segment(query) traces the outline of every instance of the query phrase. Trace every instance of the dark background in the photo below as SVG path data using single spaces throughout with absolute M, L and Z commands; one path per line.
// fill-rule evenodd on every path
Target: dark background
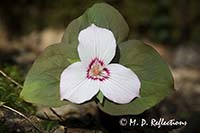
M 107 0 L 103 1 L 112 5 L 120 11 L 126 19 L 130 26 L 132 35 L 138 38 L 145 37 L 149 38 L 153 41 L 158 42 L 172 44 L 179 44 L 188 41 L 192 41 L 199 42 L 200 24 L 200 8 L 199 10 L 200 1 L 198 0 L 135 0 Z M 66 27 L 69 22 L 75 18 L 81 15 L 86 9 L 92 5 L 97 2 L 101 2 L 104 0 L 58 0 L 54 1 L 50 0 L 2 0 L 0 6 L 1 25 L 5 28 L 11 38 L 16 37 L 27 34 L 34 30 L 42 30 L 48 27 L 62 28 Z

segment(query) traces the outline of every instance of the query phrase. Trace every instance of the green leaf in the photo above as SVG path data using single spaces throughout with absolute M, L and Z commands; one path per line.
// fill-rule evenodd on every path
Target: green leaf
M 97 95 L 96 96 L 96 97 L 99 101 L 102 105 L 103 104 L 104 98 L 103 94 L 100 90 Z
M 74 20 L 69 24 L 65 30 L 62 40 L 62 42 L 69 44 L 73 43 L 72 42 L 76 44 L 75 46 L 77 47 L 78 43 L 78 35 L 81 30 L 84 29 L 89 26 L 88 20 L 86 14 L 84 14 L 78 18 Z
M 73 49 L 69 49 L 72 45 L 68 45 L 60 43 L 61 44 L 56 44 L 52 45 L 45 49 L 45 51 L 37 58 L 29 72 L 27 76 L 26 77 L 23 89 L 20 95 L 25 101 L 37 104 L 45 105 L 46 106 L 50 106 L 54 107 L 55 106 L 59 106 L 64 104 L 68 103 L 64 101 L 60 101 L 59 90 L 59 83 L 61 72 L 70 64 L 68 60 L 68 58 L 72 60 L 77 59 L 77 57 L 76 53 L 73 53 Z
M 111 30 L 113 33 L 117 41 L 117 43 L 119 43 L 125 40 L 128 36 L 129 29 L 128 25 L 124 19 L 121 15 L 116 9 L 109 5 L 104 3 L 100 3 L 94 5 L 90 8 L 81 16 L 70 23 L 66 29 L 63 37 L 62 41 L 67 43 L 76 42 L 74 43 L 78 44 L 78 36 L 79 32 L 87 27 L 92 24 L 94 24 L 100 27 L 106 28 Z
M 130 40 L 119 45 L 121 58 L 120 59 L 120 64 L 121 64 L 133 70 L 138 76 L 141 82 L 141 93 L 140 91 L 141 97 L 137 98 L 131 102 L 127 104 L 122 105 L 113 103 L 105 98 L 104 103 L 102 106 L 99 102 L 99 105 L 100 109 L 109 114 L 114 115 L 115 115 L 138 114 L 143 112 L 148 109 L 160 102 L 160 101 L 171 93 L 174 87 L 173 78 L 169 69 L 165 62 L 162 60 L 160 56 L 154 49 L 140 41 L 132 40 Z

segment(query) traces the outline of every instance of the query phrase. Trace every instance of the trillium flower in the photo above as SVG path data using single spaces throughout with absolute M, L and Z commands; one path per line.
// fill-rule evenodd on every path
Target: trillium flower
M 74 103 L 82 103 L 89 100 L 95 96 L 100 90 L 106 98 L 116 103 L 123 104 L 128 103 L 134 99 L 134 98 L 139 97 L 140 88 L 141 84 L 139 79 L 135 73 L 130 69 L 123 66 L 119 64 L 113 63 L 109 64 L 115 56 L 116 50 L 116 42 L 115 38 L 113 34 L 110 30 L 96 26 L 96 25 L 92 24 L 92 25 L 81 31 L 78 36 L 79 43 L 78 48 L 78 53 L 81 61 L 72 64 L 65 69 L 62 73 L 60 79 L 60 94 L 61 100 L 68 100 Z

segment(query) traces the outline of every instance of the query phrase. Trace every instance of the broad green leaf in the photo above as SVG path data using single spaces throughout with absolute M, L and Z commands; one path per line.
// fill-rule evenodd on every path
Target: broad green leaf
M 69 49 L 72 45 L 68 45 L 60 43 L 61 44 L 56 44 L 52 45 L 45 49 L 45 51 L 37 58 L 29 72 L 27 76 L 26 77 L 23 89 L 20 95 L 25 101 L 37 104 L 39 104 L 47 106 L 59 106 L 65 104 L 68 102 L 64 102 L 60 101 L 59 90 L 59 85 L 60 75 L 63 70 L 70 64 L 69 59 L 72 60 L 78 59 L 76 54 L 73 49 Z
M 117 43 L 119 43 L 125 40 L 128 36 L 128 34 L 129 30 L 128 25 L 124 19 L 121 15 L 116 9 L 109 5 L 104 3 L 98 3 L 100 4 L 96 4 L 87 10 L 86 11 L 83 15 L 71 22 L 66 29 L 63 37 L 62 41 L 67 43 L 76 42 L 77 45 L 78 43 L 78 35 L 81 30 L 84 29 L 93 23 L 100 27 L 106 28 L 111 30 L 113 33 L 117 41 Z
M 160 101 L 171 93 L 173 89 L 173 79 L 168 67 L 157 52 L 152 48 L 150 46 L 146 45 L 142 42 L 134 40 L 130 40 L 119 45 L 120 51 L 120 55 L 121 55 L 119 63 L 127 67 L 132 69 L 138 76 L 141 82 L 141 93 L 140 91 L 141 97 L 137 98 L 128 104 L 120 105 L 121 104 L 116 104 L 106 99 L 104 101 L 103 105 L 99 104 L 100 109 L 109 114 L 114 115 L 115 115 L 138 114 L 143 112 L 148 109 L 160 102 Z
M 116 9 L 109 5 L 104 3 L 99 3 L 101 4 L 95 4 L 93 7 L 89 8 L 87 12 L 88 20 L 90 24 L 93 23 L 97 25 L 98 26 L 103 27 L 107 29 L 109 29 L 113 32 L 116 39 L 118 43 L 122 42 L 123 41 L 128 37 L 129 29 L 128 25 L 124 19 L 121 15 Z
M 73 45 L 75 43 L 76 48 L 78 44 L 78 35 L 81 30 L 84 29 L 89 26 L 88 19 L 86 15 L 87 14 L 84 14 L 78 18 L 74 20 L 69 24 L 65 30 L 62 40 L 62 42 L 66 43 L 67 44 L 71 44 L 73 41 Z

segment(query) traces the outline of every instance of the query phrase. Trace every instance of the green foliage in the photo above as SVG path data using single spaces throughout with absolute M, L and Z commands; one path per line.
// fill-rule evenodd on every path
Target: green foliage
M 136 72 L 141 81 L 142 85 L 141 90 L 141 97 L 134 100 L 130 103 L 121 105 L 111 102 L 102 96 L 102 93 L 98 93 L 96 97 L 100 100 L 99 106 L 103 111 L 112 115 L 137 114 L 141 113 L 146 110 L 158 103 L 165 97 L 170 94 L 173 88 L 173 79 L 171 74 L 167 66 L 156 51 L 152 48 L 139 41 L 134 41 L 132 40 L 124 42 L 127 38 L 129 29 L 127 24 L 119 12 L 112 7 L 106 4 L 100 3 L 102 4 L 96 4 L 90 8 L 81 16 L 70 23 L 65 32 L 61 43 L 53 45 L 47 48 L 38 58 L 33 65 L 26 78 L 23 89 L 21 93 L 21 97 L 25 100 L 29 102 L 40 104 L 48 106 L 58 106 L 63 104 L 67 104 L 69 102 L 61 102 L 59 99 L 59 82 L 61 73 L 66 67 L 72 63 L 71 61 L 78 61 L 79 59 L 77 51 L 78 40 L 78 34 L 80 31 L 93 23 L 101 27 L 104 27 L 111 30 L 113 32 L 118 44 L 119 52 L 116 53 L 119 58 L 119 63 L 131 69 Z
M 21 97 L 22 98 L 28 102 L 45 105 L 48 106 L 58 106 L 68 103 L 60 101 L 59 86 L 60 76 L 63 69 L 67 67 L 70 63 L 69 63 L 67 55 L 67 51 L 72 50 L 68 48 L 67 49 L 67 45 L 61 43 L 59 44 L 55 44 L 47 48 L 37 59 L 33 65 L 26 78 L 24 85 L 24 87 L 20 95 Z
M 24 102 L 23 99 L 19 98 L 19 93 L 21 92 L 21 88 L 17 86 L 12 83 L 7 79 L 1 75 L 0 76 L 0 102 L 2 102 L 8 106 L 9 106 L 20 111 L 30 114 L 30 113 L 34 113 L 35 109 L 33 106 L 28 103 Z M 14 78 L 15 80 L 20 82 L 20 83 L 24 80 L 23 76 L 19 73 L 19 70 L 15 67 L 11 67 L 7 66 L 4 70 L 9 76 Z
M 105 99 L 103 104 L 98 104 L 101 109 L 106 112 L 112 115 L 134 114 L 138 114 L 145 111 L 146 110 L 158 103 L 164 98 L 169 95 L 174 87 L 173 84 L 173 79 L 171 74 L 167 66 L 161 58 L 159 54 L 152 48 L 150 46 L 146 45 L 142 42 L 134 40 L 130 40 L 128 41 L 123 43 L 119 45 L 121 55 L 119 63 L 127 67 L 132 69 L 138 76 L 141 82 L 141 97 L 136 99 L 131 102 L 127 104 L 119 105 L 121 104 L 116 104 L 106 99 Z
M 126 39 L 128 37 L 129 29 L 128 25 L 124 19 L 118 11 L 111 6 L 107 4 L 105 4 L 99 3 L 101 4 L 96 4 L 87 10 L 83 15 L 71 22 L 65 31 L 62 41 L 66 43 L 69 43 L 75 41 L 76 44 L 78 44 L 78 35 L 81 30 L 84 29 L 90 25 L 93 24 L 97 25 L 97 26 L 106 28 L 112 30 L 117 41 L 119 43 Z

